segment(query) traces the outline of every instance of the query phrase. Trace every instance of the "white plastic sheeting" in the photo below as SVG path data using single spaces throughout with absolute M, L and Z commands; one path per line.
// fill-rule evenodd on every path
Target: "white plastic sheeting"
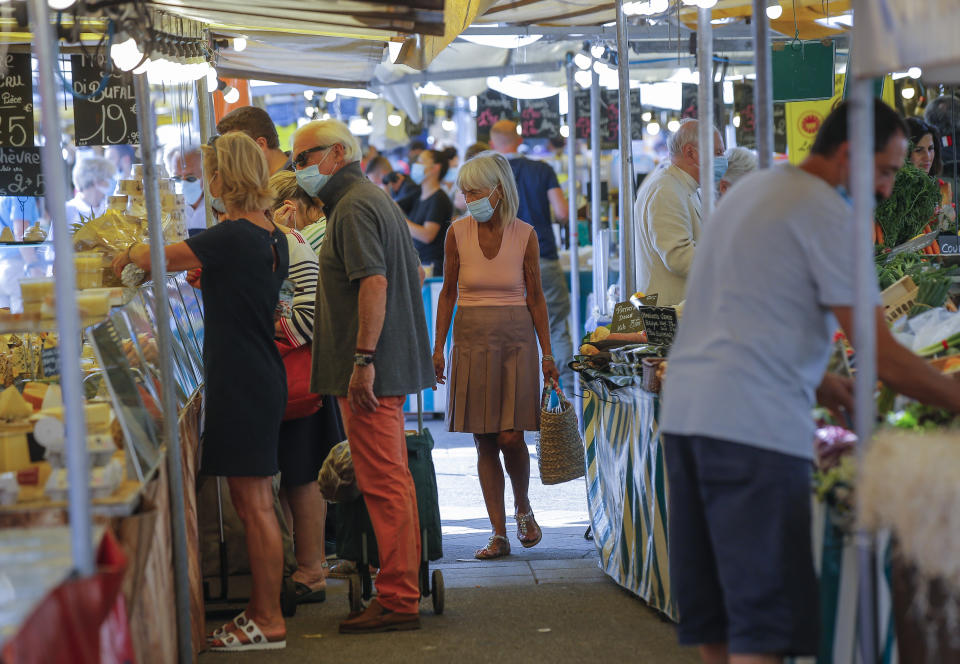
M 915 66 L 923 68 L 923 80 L 952 84 L 960 82 L 960 3 L 956 0 L 873 0 L 858 5 L 854 20 L 853 56 L 859 72 L 877 76 Z

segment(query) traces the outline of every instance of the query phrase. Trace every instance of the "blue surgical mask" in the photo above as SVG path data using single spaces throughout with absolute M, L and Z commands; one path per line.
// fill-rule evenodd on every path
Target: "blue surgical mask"
M 212 199 L 211 204 L 212 209 L 217 212 L 221 214 L 226 214 L 227 210 L 225 205 L 221 198 L 217 197 Z
M 425 178 L 425 166 L 420 163 L 414 163 L 411 167 L 410 174 L 410 178 L 418 185 L 422 184 Z
M 296 178 L 299 186 L 311 197 L 316 197 L 332 176 L 332 174 L 323 174 L 319 172 L 319 165 L 330 155 L 329 150 L 326 155 L 316 164 L 295 171 Z
M 722 179 L 728 169 L 728 158 L 724 155 L 714 156 L 713 168 L 714 172 L 714 182 L 717 183 Z
M 484 223 L 489 222 L 495 212 L 495 206 L 491 205 L 489 200 L 493 192 L 487 197 L 472 201 L 466 203 L 468 212 L 477 222 Z
M 459 166 L 450 166 L 446 174 L 443 179 L 443 181 L 452 184 L 456 182 L 457 177 L 459 169 Z
M 198 201 L 203 194 L 203 183 L 199 178 L 193 181 L 183 180 L 181 183 L 181 193 L 183 194 L 185 202 L 192 205 Z

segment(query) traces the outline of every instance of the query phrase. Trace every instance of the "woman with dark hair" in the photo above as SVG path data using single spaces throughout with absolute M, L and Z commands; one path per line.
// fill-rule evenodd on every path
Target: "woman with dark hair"
M 949 183 L 940 177 L 943 170 L 943 162 L 941 138 L 939 131 L 936 127 L 918 118 L 913 117 L 905 119 L 908 127 L 911 150 L 909 156 L 910 162 L 917 168 L 931 176 L 937 178 L 941 193 L 942 206 L 950 206 L 953 199 L 951 188 Z
M 453 206 L 447 193 L 443 190 L 441 183 L 449 168 L 449 162 L 444 152 L 433 150 L 425 150 L 420 153 L 417 163 L 412 164 L 410 178 L 421 186 L 421 194 L 406 221 L 422 264 L 429 271 L 432 267 L 432 276 L 441 276 L 443 271 L 444 243 L 446 232 L 453 214 Z

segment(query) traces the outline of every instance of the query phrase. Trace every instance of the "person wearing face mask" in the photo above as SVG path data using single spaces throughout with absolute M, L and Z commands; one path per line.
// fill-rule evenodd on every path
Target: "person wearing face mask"
M 323 211 L 322 203 L 313 199 L 299 186 L 294 172 L 283 170 L 271 176 L 270 183 L 277 195 L 274 208 L 274 219 L 277 223 L 296 230 L 304 237 L 318 256 L 325 236 L 327 221 Z
M 720 175 L 716 188 L 718 198 L 726 193 L 732 186 L 746 175 L 756 170 L 758 165 L 758 157 L 754 151 L 741 147 L 734 147 L 727 150 L 725 157 L 725 169 Z M 720 171 L 716 164 L 720 161 L 718 158 L 715 162 L 715 173 Z
M 168 170 L 179 191 L 183 194 L 186 205 L 185 214 L 185 224 L 189 235 L 193 236 L 207 228 L 206 211 L 204 201 L 202 158 L 200 147 L 194 144 L 184 145 L 176 144 L 168 149 L 165 158 Z M 215 209 L 224 207 L 221 202 L 217 204 L 210 203 Z M 224 213 L 226 209 L 220 209 L 216 212 Z
M 421 194 L 410 214 L 407 224 L 423 266 L 432 269 L 433 276 L 442 276 L 444 240 L 453 212 L 453 206 L 441 183 L 448 169 L 448 163 L 443 152 L 432 150 L 424 150 L 420 154 L 416 163 L 411 166 L 411 179 L 421 187 Z
M 698 121 L 685 118 L 668 141 L 670 164 L 648 175 L 639 189 L 634 207 L 637 289 L 649 295 L 657 294 L 659 306 L 675 305 L 684 300 L 686 280 L 692 265 L 701 230 L 701 201 L 699 188 L 700 158 L 698 139 Z M 714 179 L 718 182 L 727 169 L 723 140 L 717 131 L 714 140 Z
M 448 431 L 472 433 L 478 452 L 478 475 L 493 532 L 485 546 L 475 552 L 476 559 L 491 559 L 509 555 L 504 498 L 504 478 L 501 453 L 513 488 L 518 541 L 526 549 L 539 543 L 543 534 L 534 517 L 528 496 L 530 458 L 523 432 L 539 430 L 539 376 L 558 390 L 559 373 L 552 352 L 548 312 L 540 278 L 540 249 L 535 228 L 516 217 L 519 199 L 509 160 L 495 152 L 484 152 L 466 162 L 459 171 L 457 186 L 464 194 L 469 215 L 453 223 L 446 239 L 444 280 L 438 304 L 433 362 L 438 384 L 446 382 L 444 348 L 455 307 L 457 311 L 450 357 L 447 415 Z M 543 355 L 538 368 L 537 338 Z
M 420 532 L 415 488 L 407 463 L 403 408 L 407 395 L 434 386 L 419 273 L 419 260 L 402 212 L 384 191 L 365 177 L 360 167 L 360 144 L 341 121 L 327 120 L 306 123 L 293 134 L 293 156 L 298 183 L 311 198 L 322 200 L 327 218 L 326 237 L 321 248 L 313 343 L 312 392 L 338 396 L 356 475 L 376 536 L 381 567 L 376 579 L 377 596 L 363 612 L 340 623 L 341 633 L 367 633 L 420 628 L 419 599 Z
M 106 209 L 108 197 L 113 194 L 116 186 L 115 174 L 116 169 L 113 163 L 105 158 L 97 157 L 88 157 L 77 162 L 73 170 L 72 179 L 77 194 L 66 205 L 66 219 L 68 225 L 79 223 L 84 219 L 96 218 L 104 213 Z
M 853 415 L 853 382 L 826 372 L 838 324 L 853 342 L 853 307 L 859 296 L 853 258 L 860 248 L 852 207 L 837 189 L 849 187 L 852 168 L 848 125 L 851 103 L 843 102 L 823 122 L 808 157 L 798 166 L 783 164 L 745 176 L 735 195 L 721 198 L 701 238 L 706 251 L 698 251 L 688 282 L 686 307 L 670 354 L 668 375 L 663 388 L 660 424 L 669 491 L 669 569 L 679 617 L 679 643 L 699 646 L 702 662 L 780 663 L 784 656 L 816 655 L 819 647 L 817 579 L 812 558 L 810 489 L 815 422 L 810 412 L 816 403 L 830 409 L 841 422 Z M 875 307 L 876 359 L 879 379 L 895 391 L 960 413 L 960 387 L 896 341 L 889 330 L 876 280 L 872 280 L 868 301 Z M 874 99 L 872 147 L 876 197 L 888 198 L 907 154 L 907 128 L 894 110 Z
M 285 647 L 286 628 L 280 604 L 283 563 L 282 533 L 274 510 L 273 476 L 278 472 L 278 437 L 287 402 L 287 386 L 283 361 L 274 340 L 280 288 L 288 277 L 289 253 L 287 238 L 264 213 L 273 200 L 266 160 L 255 141 L 239 131 L 213 137 L 202 153 L 209 193 L 225 202 L 225 220 L 186 240 L 165 246 L 166 269 L 172 272 L 201 268 L 205 334 L 202 357 L 205 380 L 205 415 L 200 474 L 226 477 L 234 507 L 243 523 L 252 576 L 251 597 L 244 612 L 208 636 L 207 645 L 213 651 L 273 650 Z M 118 275 L 130 262 L 149 272 L 151 268 L 150 246 L 137 242 L 113 259 L 113 269 Z

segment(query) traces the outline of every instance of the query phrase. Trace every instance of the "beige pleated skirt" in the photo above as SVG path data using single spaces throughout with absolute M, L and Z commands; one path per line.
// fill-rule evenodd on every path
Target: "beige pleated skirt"
M 535 332 L 531 315 L 525 306 L 459 306 L 454 320 L 453 343 L 449 365 L 447 412 L 448 430 L 452 432 L 483 433 L 497 433 L 508 430 L 527 431 L 539 430 L 539 395 L 541 370 Z

